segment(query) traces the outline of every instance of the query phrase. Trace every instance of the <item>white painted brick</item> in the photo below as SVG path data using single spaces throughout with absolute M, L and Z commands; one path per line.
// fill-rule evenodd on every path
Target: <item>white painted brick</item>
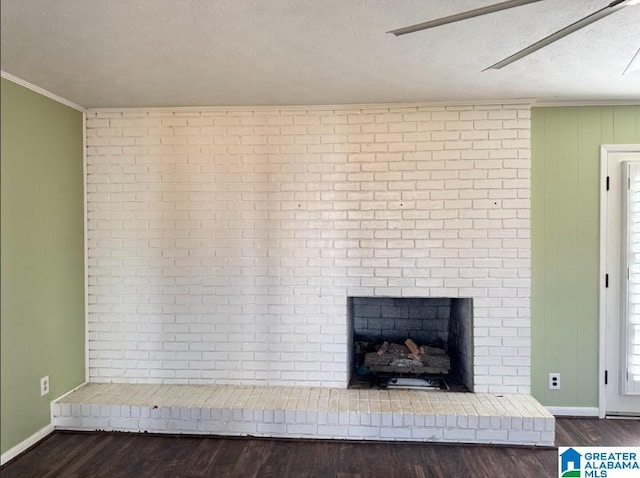
M 517 319 L 529 316 L 530 238 L 529 108 L 517 106 L 481 105 L 475 106 L 283 110 L 202 111 L 192 108 L 169 111 L 91 111 L 87 123 L 90 305 L 89 309 L 90 377 L 105 381 L 188 380 L 323 384 L 345 385 L 347 352 L 320 354 L 326 344 L 346 344 L 346 295 L 463 295 L 475 298 L 476 323 L 489 316 L 499 319 L 497 323 L 477 326 L 478 358 L 498 358 L 497 364 L 487 363 L 477 381 L 481 388 L 497 387 L 516 392 L 528 384 L 529 357 L 510 381 L 492 378 L 504 359 L 529 354 L 529 323 Z M 481 340 L 497 337 L 522 340 L 511 347 Z M 295 351 L 297 368 L 286 366 Z M 336 311 L 322 308 L 337 303 Z M 499 299 L 484 304 L 480 298 Z M 304 352 L 293 347 L 304 344 Z
M 65 416 L 61 417 L 57 417 L 55 420 L 55 427 L 62 429 L 79 429 L 82 425 L 82 421 L 81 417 L 74 417 Z
M 476 437 L 478 441 L 486 443 L 504 443 L 509 439 L 507 430 L 490 430 L 482 429 L 476 431 Z
M 446 441 L 463 442 L 467 441 L 469 442 L 473 442 L 477 440 L 476 434 L 476 430 L 464 430 L 460 429 L 444 428 L 444 434 L 443 439 Z
M 318 425 L 317 432 L 320 437 L 337 438 L 343 438 L 349 436 L 349 427 L 345 426 L 333 425 Z
M 104 418 L 83 417 L 81 420 L 81 426 L 83 429 L 96 430 L 107 430 L 111 428 L 110 419 Z M 54 424 L 58 427 L 58 418 L 54 418 Z
M 537 444 L 541 442 L 541 432 L 533 431 L 525 431 L 509 430 L 508 435 L 509 439 L 512 443 L 529 444 Z
M 380 437 L 383 439 L 399 440 L 406 439 L 410 439 L 412 430 L 409 428 L 382 427 L 381 427 L 380 430 Z

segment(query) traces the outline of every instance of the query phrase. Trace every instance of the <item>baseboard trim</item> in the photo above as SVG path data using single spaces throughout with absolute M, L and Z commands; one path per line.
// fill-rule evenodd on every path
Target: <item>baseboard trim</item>
M 599 407 L 568 407 L 546 406 L 547 410 L 554 416 L 561 416 L 584 417 L 599 417 Z
M 53 403 L 61 399 L 77 390 L 88 383 L 84 382 L 54 399 L 50 402 L 50 423 L 29 437 L 7 451 L 0 456 L 0 466 L 2 466 L 6 463 L 27 450 L 49 435 L 54 431 L 53 418 Z
M 54 427 L 52 423 L 49 424 L 1 455 L 0 460 L 0 466 L 1 466 L 13 459 L 30 448 L 49 435 L 54 431 Z

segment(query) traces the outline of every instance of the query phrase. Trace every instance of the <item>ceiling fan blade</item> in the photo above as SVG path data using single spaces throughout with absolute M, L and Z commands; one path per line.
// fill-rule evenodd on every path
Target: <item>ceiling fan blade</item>
M 435 27 L 446 24 L 460 21 L 495 12 L 541 1 L 542 0 L 510 0 L 499 3 L 456 14 L 438 19 L 421 23 L 403 28 L 392 30 L 388 32 L 398 36 Z
M 502 60 L 482 70 L 485 71 L 491 69 L 500 69 L 551 44 L 619 10 L 624 7 L 638 4 L 640 0 L 615 0 L 608 5 L 585 17 L 571 24 L 533 44 Z
M 639 48 L 625 69 L 623 73 L 624 76 L 628 71 L 629 71 L 633 69 L 640 69 L 640 48 Z M 638 63 L 635 66 L 634 63 Z

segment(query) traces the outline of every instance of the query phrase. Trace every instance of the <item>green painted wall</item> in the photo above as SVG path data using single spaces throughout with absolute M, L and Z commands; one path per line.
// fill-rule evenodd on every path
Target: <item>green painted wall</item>
M 0 439 L 2 454 L 50 423 L 50 400 L 56 398 L 84 381 L 83 191 L 83 146 L 82 113 L 54 101 L 2 78 L 1 85 L 1 355 Z M 50 375 L 51 392 L 40 398 L 40 377 Z
M 599 216 L 600 144 L 640 143 L 640 106 L 532 108 L 532 387 L 532 394 L 546 406 L 598 407 L 599 253 Z M 549 372 L 559 372 L 561 376 L 561 391 L 548 391 L 548 376 Z

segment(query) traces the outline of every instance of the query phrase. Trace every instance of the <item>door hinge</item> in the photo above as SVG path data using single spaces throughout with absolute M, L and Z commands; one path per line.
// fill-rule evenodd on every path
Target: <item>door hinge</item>
M 605 274 L 605 288 L 608 288 L 609 286 L 609 274 L 607 274 L 609 273 Z
M 606 178 L 606 191 L 609 191 L 610 189 L 610 178 L 608 175 Z
M 608 383 L 608 370 L 605 370 L 604 379 L 604 384 L 607 385 Z

